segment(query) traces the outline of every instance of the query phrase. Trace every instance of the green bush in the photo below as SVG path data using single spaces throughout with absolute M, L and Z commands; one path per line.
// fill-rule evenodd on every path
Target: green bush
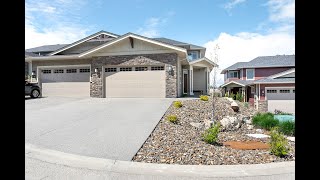
M 200 99 L 203 101 L 208 101 L 209 99 L 209 97 L 205 95 L 200 95 Z
M 263 128 L 267 130 L 269 130 L 274 127 L 278 125 L 279 124 L 279 120 L 275 119 L 274 120 L 274 115 L 272 113 L 268 112 L 266 113 L 258 113 L 253 117 L 252 121 L 253 125 L 257 126 L 258 127 Z
M 182 105 L 181 101 L 175 101 L 174 103 L 174 107 L 178 108 L 182 107 Z
M 237 92 L 236 96 L 235 94 L 236 100 L 237 100 L 241 102 L 243 101 L 243 97 L 241 93 Z
M 284 134 L 290 136 L 295 136 L 295 122 L 293 121 L 282 121 L 284 122 L 280 122 L 279 125 L 279 131 L 280 131 Z
M 277 156 L 282 157 L 288 154 L 289 150 L 288 144 L 288 140 L 285 138 L 283 134 L 279 132 L 277 126 L 276 128 L 272 128 L 270 135 L 271 137 L 271 142 L 269 143 L 270 147 L 270 152 L 273 154 Z
M 235 97 L 235 93 L 234 95 L 232 91 L 229 95 L 229 99 L 230 98 L 234 99 Z
M 178 121 L 177 116 L 175 115 L 169 115 L 168 117 L 167 115 L 167 120 L 172 123 L 176 124 Z
M 220 125 L 221 127 L 220 123 L 215 123 L 213 126 L 206 130 L 202 136 L 203 139 L 206 143 L 211 144 L 216 144 L 218 139 L 218 134 L 220 131 Z

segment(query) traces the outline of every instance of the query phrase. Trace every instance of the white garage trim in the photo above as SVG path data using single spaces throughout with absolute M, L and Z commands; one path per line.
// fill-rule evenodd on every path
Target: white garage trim
M 166 73 L 165 68 L 157 70 L 151 70 L 151 67 L 165 66 L 165 64 L 159 64 L 155 65 L 141 65 L 125 66 L 113 65 L 103 66 L 102 70 L 103 88 L 103 97 L 107 98 L 107 93 L 111 97 L 134 97 L 132 98 L 141 97 L 158 97 L 165 98 L 166 94 L 166 84 L 165 75 Z M 148 80 L 146 80 L 146 84 L 144 80 L 142 80 L 137 84 L 142 83 L 138 86 L 143 85 L 143 87 L 136 89 L 135 85 L 131 86 L 130 84 L 131 82 L 130 79 L 132 79 L 132 83 L 138 79 L 140 79 L 139 76 L 142 78 L 149 77 L 159 77 L 161 80 L 157 82 L 159 86 L 151 86 L 157 89 L 154 91 L 146 91 L 152 83 Z M 113 77 L 106 75 L 110 72 L 105 72 L 107 68 L 116 68 L 117 72 L 111 71 Z M 148 67 L 146 71 L 136 71 L 134 67 Z M 125 85 L 125 84 L 117 83 L 117 79 L 111 80 L 114 78 L 118 78 L 119 82 L 125 79 L 130 83 Z M 119 85 L 124 85 L 126 86 L 125 92 L 120 92 Z M 120 71 L 120 68 L 131 68 L 131 71 Z M 137 77 L 133 80 L 132 77 L 137 75 Z M 108 89 L 108 83 L 112 88 Z M 125 75 L 129 78 L 124 78 Z M 118 90 L 113 89 L 118 87 Z M 109 76 L 109 80 L 107 79 Z M 142 90 L 141 92 L 140 94 L 140 90 Z M 153 82 L 155 81 L 150 81 Z
M 37 79 L 38 83 L 42 90 L 42 94 L 45 96 L 54 96 L 77 97 L 90 97 L 90 93 L 91 71 L 91 64 L 78 64 L 76 65 L 64 65 L 42 66 L 37 66 Z M 79 69 L 73 73 L 68 73 L 68 69 Z M 43 72 L 43 70 L 51 70 L 50 74 Z M 82 69 L 86 69 L 85 73 L 80 70 Z

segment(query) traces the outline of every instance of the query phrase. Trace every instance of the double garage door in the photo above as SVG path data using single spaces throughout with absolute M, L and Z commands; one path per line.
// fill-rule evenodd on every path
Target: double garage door
M 268 111 L 270 112 L 274 112 L 274 110 L 280 110 L 285 112 L 294 113 L 295 111 L 295 88 L 293 87 L 285 87 L 281 88 L 266 88 L 266 95 L 268 103 Z
M 54 96 L 77 97 L 90 97 L 90 66 L 83 67 L 60 67 L 40 68 L 40 75 L 42 90 L 42 96 Z
M 138 97 L 155 98 L 165 98 L 166 80 L 166 76 L 164 66 L 160 65 L 158 66 L 132 66 L 118 67 L 114 66 L 110 67 L 105 67 L 103 76 L 104 78 L 104 96 L 109 97 L 140 98 Z M 52 67 L 40 68 L 40 80 L 42 88 L 42 96 L 47 96 L 81 97 L 90 97 L 90 66 L 84 66 L 80 67 Z
M 124 67 L 104 67 L 105 73 L 104 71 L 105 83 L 105 97 L 139 97 L 154 98 L 152 97 L 161 98 L 165 98 L 166 81 L 165 77 L 166 77 L 164 66 L 133 66 L 131 67 L 128 66 Z

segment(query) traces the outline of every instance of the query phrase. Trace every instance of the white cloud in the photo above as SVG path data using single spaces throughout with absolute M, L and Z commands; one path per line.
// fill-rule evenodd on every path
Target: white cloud
M 229 3 L 224 4 L 223 8 L 227 10 L 228 14 L 231 15 L 231 9 L 232 9 L 236 6 L 242 3 L 246 2 L 246 0 L 232 0 L 228 2 Z
M 219 66 L 217 80 L 217 86 L 223 84 L 223 75 L 220 74 L 222 70 L 233 64 L 237 62 L 246 62 L 251 60 L 259 56 L 291 54 L 295 54 L 295 36 L 287 33 L 277 33 L 279 32 L 271 33 L 266 35 L 262 35 L 257 33 L 242 32 L 237 34 L 233 35 L 226 33 L 221 33 L 217 39 L 207 42 L 204 46 L 207 48 L 206 53 L 206 57 L 211 58 L 210 56 L 213 52 L 213 49 L 217 43 L 220 48 L 218 51 L 218 55 L 219 59 L 218 64 Z
M 163 26 L 165 26 L 169 18 L 175 15 L 175 13 L 174 11 L 170 11 L 166 13 L 164 17 L 152 17 L 147 19 L 142 27 L 140 27 L 137 31 L 138 34 L 151 38 L 160 36 L 160 31 Z
M 75 0 L 57 0 L 53 1 L 37 0 L 28 0 L 25 4 L 25 47 L 26 49 L 42 45 L 57 44 L 71 43 L 84 37 L 88 35 L 90 28 L 79 23 L 79 9 L 87 3 L 83 0 L 73 1 Z M 70 18 L 65 18 L 67 16 Z
M 277 22 L 283 21 L 294 20 L 295 16 L 295 0 L 269 0 L 267 4 L 269 7 L 270 15 L 269 19 L 272 21 Z

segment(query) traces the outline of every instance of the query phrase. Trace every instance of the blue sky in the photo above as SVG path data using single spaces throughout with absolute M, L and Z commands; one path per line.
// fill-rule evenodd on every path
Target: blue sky
M 294 37 L 295 33 L 294 28 L 295 9 L 294 0 L 174 0 L 99 0 L 95 1 L 81 0 L 25 0 L 26 14 L 26 48 L 34 47 L 47 44 L 55 44 L 70 43 L 101 30 L 112 32 L 120 35 L 129 32 L 131 32 L 150 37 L 165 37 L 202 46 L 208 47 L 206 56 L 210 56 L 215 45 L 219 44 L 220 49 L 218 53 L 219 59 L 220 70 L 238 61 L 248 61 L 257 56 L 261 55 L 294 54 Z M 235 54 L 231 58 L 229 54 Z

